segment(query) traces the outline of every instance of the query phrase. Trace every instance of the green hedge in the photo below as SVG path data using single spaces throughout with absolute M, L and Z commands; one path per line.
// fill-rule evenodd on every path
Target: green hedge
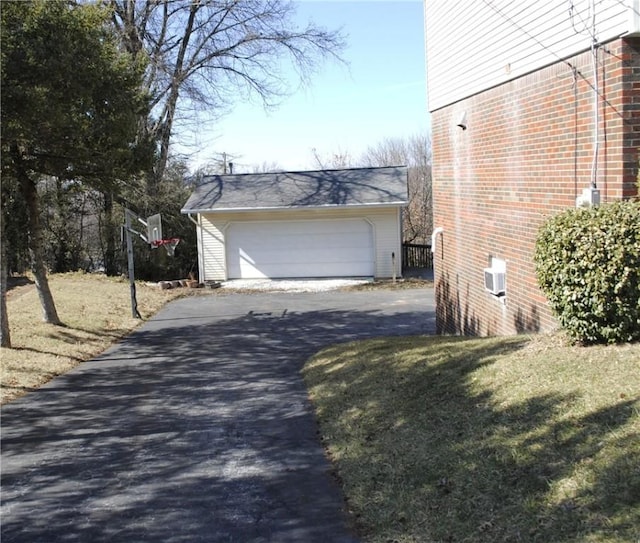
M 560 323 L 574 339 L 584 343 L 613 343 L 640 340 L 640 201 L 622 201 L 591 208 L 571 209 L 550 218 L 541 228 L 537 239 L 534 259 L 538 281 Z

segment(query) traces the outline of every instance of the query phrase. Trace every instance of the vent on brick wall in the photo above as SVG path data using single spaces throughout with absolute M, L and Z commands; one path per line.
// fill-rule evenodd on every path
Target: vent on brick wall
M 485 289 L 494 295 L 500 295 L 505 293 L 505 271 L 499 271 L 493 268 L 484 268 L 484 279 Z

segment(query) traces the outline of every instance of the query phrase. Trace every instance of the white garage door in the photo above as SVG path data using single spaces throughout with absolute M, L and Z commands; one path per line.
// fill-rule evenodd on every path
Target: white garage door
M 368 222 L 360 219 L 348 220 L 288 221 L 237 223 L 230 225 L 226 232 L 227 258 L 228 278 L 258 278 L 368 276 L 374 275 L 373 239 L 372 228 Z

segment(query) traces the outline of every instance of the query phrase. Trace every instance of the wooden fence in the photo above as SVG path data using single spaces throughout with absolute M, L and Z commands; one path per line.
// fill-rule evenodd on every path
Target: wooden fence
M 433 269 L 433 255 L 431 252 L 431 245 L 413 244 L 404 243 L 402 246 L 402 269 L 413 268 L 418 268 Z

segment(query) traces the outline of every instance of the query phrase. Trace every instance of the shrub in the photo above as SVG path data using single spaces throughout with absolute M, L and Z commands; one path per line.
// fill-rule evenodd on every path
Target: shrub
M 584 343 L 610 343 L 640 340 L 640 201 L 622 201 L 593 208 L 571 209 L 550 218 L 541 228 L 537 239 L 534 257 L 538 281 L 560 323 L 574 339 Z

